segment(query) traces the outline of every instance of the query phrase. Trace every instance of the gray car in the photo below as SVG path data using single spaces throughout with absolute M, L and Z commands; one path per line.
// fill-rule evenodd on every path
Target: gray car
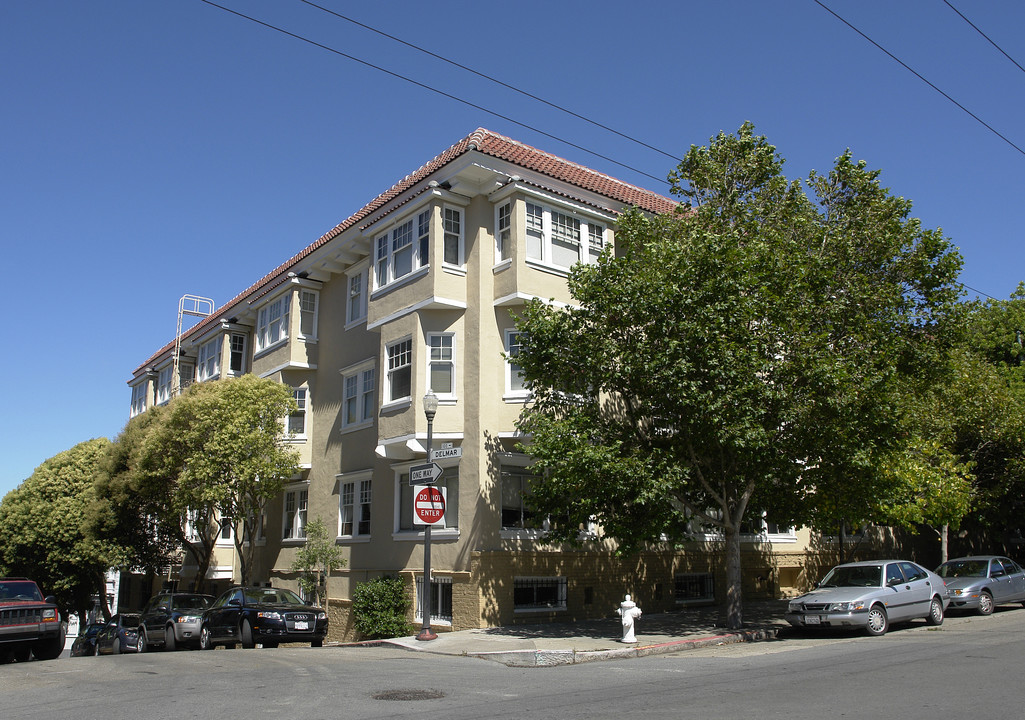
M 982 615 L 990 615 L 996 605 L 1021 602 L 1025 605 L 1025 571 L 1016 563 L 1006 557 L 986 555 L 965 557 L 949 560 L 941 565 L 936 571 L 945 581 L 951 609 L 974 610 Z
M 890 624 L 922 618 L 931 625 L 941 625 L 949 601 L 943 578 L 913 562 L 901 560 L 879 560 L 850 563 L 834 567 L 814 590 L 790 601 L 784 618 L 793 626 L 799 628 L 840 628 L 863 629 L 870 635 L 884 635 Z

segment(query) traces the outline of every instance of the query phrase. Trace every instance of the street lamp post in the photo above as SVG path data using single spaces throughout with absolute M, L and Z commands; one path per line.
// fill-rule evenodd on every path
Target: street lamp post
M 429 522 L 425 527 L 424 538 L 424 568 L 422 590 L 422 627 L 416 639 L 420 641 L 427 641 L 436 639 L 438 635 L 431 630 L 430 621 L 432 608 L 431 595 L 431 536 L 432 526 Z M 427 438 L 426 445 L 427 463 L 431 462 L 433 431 L 433 423 L 438 407 L 438 399 L 431 389 L 423 398 L 424 411 L 427 421 Z

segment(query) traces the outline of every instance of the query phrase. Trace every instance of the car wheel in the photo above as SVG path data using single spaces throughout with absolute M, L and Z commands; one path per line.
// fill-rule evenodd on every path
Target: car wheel
M 994 609 L 994 604 L 992 596 L 989 592 L 984 590 L 980 594 L 978 612 L 981 615 L 989 615 L 993 613 Z
M 140 653 L 146 652 L 148 649 L 148 639 L 145 630 L 141 630 L 139 636 L 138 640 L 137 651 Z
M 165 639 L 164 646 L 165 650 L 170 651 L 176 650 L 176 640 L 173 626 L 169 625 L 165 628 Z
M 926 620 L 929 625 L 938 626 L 942 624 L 944 619 L 944 611 L 942 602 L 939 597 L 933 597 L 930 604 L 929 614 L 927 615 Z
M 247 649 L 251 649 L 255 647 L 255 643 L 251 626 L 248 619 L 243 619 L 240 628 L 240 635 L 242 647 Z
M 116 638 L 113 642 L 112 649 L 112 654 L 116 655 L 121 654 L 121 649 L 120 638 Z
M 204 625 L 201 629 L 200 633 L 199 646 L 201 650 L 209 650 L 213 649 L 213 645 L 208 627 Z
M 872 636 L 880 636 L 886 633 L 888 626 L 888 618 L 885 609 L 879 605 L 874 605 L 869 610 L 866 628 L 867 633 Z

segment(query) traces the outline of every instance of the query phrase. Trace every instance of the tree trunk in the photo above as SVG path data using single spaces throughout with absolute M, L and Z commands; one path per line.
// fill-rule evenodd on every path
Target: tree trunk
M 724 528 L 725 541 L 726 579 L 726 624 L 728 629 L 734 630 L 742 628 L 742 599 L 741 548 L 739 527 L 734 526 Z
M 940 551 L 941 555 L 940 564 L 945 563 L 948 559 L 948 546 L 949 524 L 943 523 L 940 529 Z

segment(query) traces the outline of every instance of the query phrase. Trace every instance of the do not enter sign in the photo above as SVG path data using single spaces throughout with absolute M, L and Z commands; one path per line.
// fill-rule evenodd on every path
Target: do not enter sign
M 413 508 L 414 514 L 413 521 L 414 525 L 439 525 L 444 526 L 444 519 L 446 503 L 446 489 L 431 485 L 425 486 L 418 485 L 413 487 Z

